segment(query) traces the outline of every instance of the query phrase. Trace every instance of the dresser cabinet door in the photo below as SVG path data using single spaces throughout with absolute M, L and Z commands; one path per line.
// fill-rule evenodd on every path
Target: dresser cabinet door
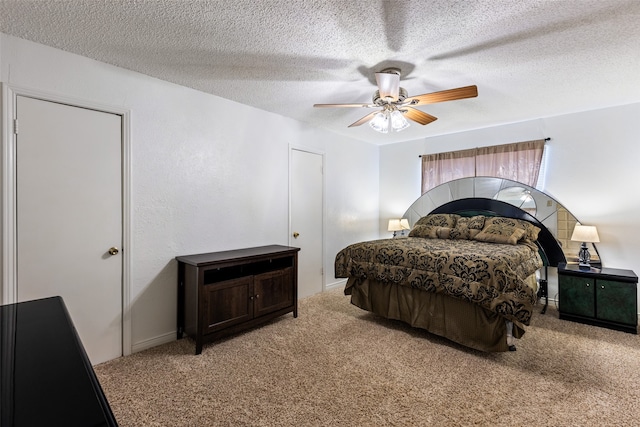
M 599 319 L 626 324 L 635 325 L 637 321 L 636 304 L 633 303 L 637 297 L 635 284 L 598 279 L 596 282 L 596 304 L 597 310 L 596 317 Z
M 253 276 L 241 277 L 243 278 L 234 279 L 203 286 L 203 308 L 204 334 L 215 332 L 235 324 L 242 323 L 252 318 L 252 303 L 251 298 L 253 291 Z
M 560 282 L 559 289 L 560 311 L 564 313 L 594 318 L 595 316 L 595 280 L 589 278 L 585 278 L 572 276 L 563 275 L 559 277 Z
M 291 267 L 280 270 L 265 273 L 254 276 L 254 293 L 255 291 L 254 305 L 255 309 L 254 314 L 257 317 L 272 312 L 289 307 L 294 306 L 294 269 Z

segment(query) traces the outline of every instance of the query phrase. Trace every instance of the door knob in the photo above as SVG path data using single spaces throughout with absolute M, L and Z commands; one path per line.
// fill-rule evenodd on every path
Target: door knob
M 293 235 L 294 238 L 298 238 L 299 237 L 299 233 L 298 232 L 294 232 Z
M 119 253 L 119 249 L 116 247 L 111 247 L 108 251 L 109 254 L 112 255 L 117 255 Z

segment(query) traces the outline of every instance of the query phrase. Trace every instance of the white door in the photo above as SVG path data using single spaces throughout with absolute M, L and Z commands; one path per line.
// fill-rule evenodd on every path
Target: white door
M 62 297 L 93 365 L 122 355 L 122 258 L 120 253 L 110 254 L 110 248 L 121 248 L 122 236 L 122 116 L 26 97 L 18 95 L 16 103 L 18 130 L 16 141 L 16 223 L 17 300 L 21 301 L 56 296 Z
M 301 248 L 299 253 L 298 274 L 298 297 L 303 298 L 323 291 L 323 276 L 323 155 L 296 149 L 291 149 L 291 228 L 292 232 L 291 245 Z

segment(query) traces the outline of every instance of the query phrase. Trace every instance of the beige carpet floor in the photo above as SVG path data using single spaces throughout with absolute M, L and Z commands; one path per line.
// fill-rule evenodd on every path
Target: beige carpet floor
M 339 289 L 299 301 L 299 317 L 284 316 L 267 325 L 206 346 L 200 356 L 194 355 L 194 341 L 184 339 L 98 365 L 95 370 L 120 426 L 631 426 L 640 425 L 640 336 L 559 320 L 557 311 L 553 307 L 544 315 L 536 314 L 524 337 L 518 341 L 516 352 L 488 354 L 468 349 L 398 322 L 382 319 L 352 306 Z

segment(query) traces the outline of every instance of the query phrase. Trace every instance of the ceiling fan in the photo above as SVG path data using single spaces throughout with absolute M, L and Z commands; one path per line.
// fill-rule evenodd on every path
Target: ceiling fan
M 476 86 L 474 85 L 414 96 L 409 97 L 407 91 L 399 86 L 401 70 L 397 68 L 387 68 L 375 74 L 378 90 L 374 93 L 372 103 L 326 104 L 314 104 L 314 107 L 348 107 L 381 108 L 381 110 L 373 111 L 350 125 L 349 127 L 358 126 L 368 122 L 373 129 L 383 133 L 391 131 L 401 131 L 410 125 L 406 118 L 425 126 L 438 118 L 413 107 L 422 105 L 474 97 L 478 95 Z

